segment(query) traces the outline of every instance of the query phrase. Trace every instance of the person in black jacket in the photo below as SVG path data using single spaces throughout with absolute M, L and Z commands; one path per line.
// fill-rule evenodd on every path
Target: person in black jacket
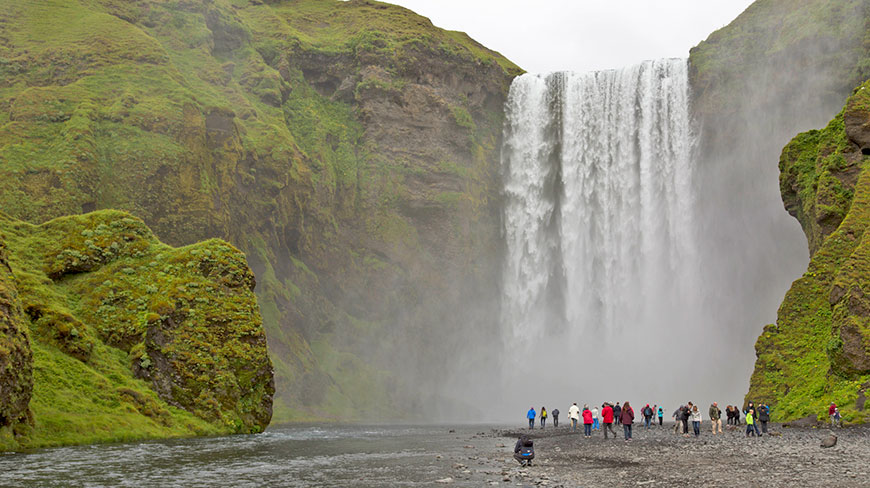
M 514 458 L 523 466 L 531 466 L 535 455 L 534 450 L 533 441 L 526 436 L 521 436 L 515 445 L 514 452 Z
M 764 434 L 768 434 L 767 425 L 770 419 L 769 414 L 769 405 L 763 404 L 757 409 L 758 415 L 758 419 L 761 424 L 761 432 Z
M 553 416 L 553 420 L 554 428 L 559 426 L 558 425 L 559 415 L 560 412 L 558 408 L 552 411 L 551 414 Z
M 683 435 L 688 437 L 688 420 L 691 414 L 691 409 L 694 403 L 689 402 L 687 406 L 683 407 L 680 418 L 682 424 L 683 430 Z

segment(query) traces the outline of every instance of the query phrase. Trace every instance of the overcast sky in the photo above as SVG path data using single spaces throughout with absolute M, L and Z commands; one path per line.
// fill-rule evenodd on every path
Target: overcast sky
M 431 19 L 436 26 L 447 29 L 463 31 L 482 44 L 499 52 L 529 72 L 539 72 L 565 70 L 584 71 L 622 67 L 645 60 L 668 57 L 687 57 L 689 49 L 739 15 L 754 0 L 450 0 L 385 0 L 411 9 Z

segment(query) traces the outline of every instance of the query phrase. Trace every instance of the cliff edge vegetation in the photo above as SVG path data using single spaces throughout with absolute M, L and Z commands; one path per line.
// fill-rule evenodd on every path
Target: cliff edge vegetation
M 242 253 L 224 242 L 212 240 L 176 249 L 159 242 L 141 220 L 118 211 L 102 211 L 79 216 L 61 217 L 36 226 L 0 214 L 0 239 L 5 247 L 0 277 L 4 328 L 13 325 L 11 355 L 2 355 L 0 377 L 4 395 L 0 410 L 5 424 L 0 425 L 0 449 L 21 449 L 59 445 L 208 434 L 261 432 L 270 422 L 274 382 L 263 329 L 253 289 L 255 281 Z M 10 381 L 7 361 L 16 366 Z
M 870 412 L 864 402 L 870 391 L 870 291 L 867 278 L 870 274 L 870 183 L 870 82 L 865 82 L 849 98 L 845 108 L 823 130 L 812 130 L 798 135 L 783 150 L 779 165 L 782 197 L 788 211 L 799 220 L 807 236 L 812 258 L 805 274 L 792 285 L 780 307 L 776 323 L 766 326 L 756 344 L 757 359 L 747 399 L 771 404 L 773 420 L 786 420 L 810 416 L 824 419 L 830 401 L 838 403 L 845 421 L 862 423 L 870 420 Z
M 276 374 L 276 420 L 393 417 L 399 412 L 417 412 L 428 403 L 418 391 L 434 392 L 451 372 L 440 371 L 444 354 L 486 339 L 493 326 L 498 270 L 498 162 L 504 102 L 511 79 L 522 70 L 461 33 L 437 29 L 429 20 L 400 7 L 369 0 L 134 0 L 49 0 L 35 3 L 0 0 L 0 210 L 15 218 L 38 224 L 62 216 L 112 208 L 139 216 L 164 242 L 178 246 L 221 237 L 244 251 L 259 283 L 257 290 Z

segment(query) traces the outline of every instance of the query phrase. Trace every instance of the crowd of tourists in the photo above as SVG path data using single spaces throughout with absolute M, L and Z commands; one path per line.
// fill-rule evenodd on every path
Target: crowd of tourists
M 628 401 L 622 403 L 604 402 L 600 408 L 586 404 L 581 409 L 575 401 L 568 411 L 569 430 L 576 433 L 580 422 L 583 426 L 583 436 L 589 438 L 597 431 L 603 431 L 604 438 L 617 437 L 613 425 L 622 426 L 625 442 L 631 441 L 635 419 L 646 429 L 663 426 L 664 410 L 662 406 L 645 404 L 637 413 Z M 727 405 L 724 412 L 727 425 L 739 426 L 745 424 L 747 437 L 768 434 L 768 423 L 770 419 L 770 407 L 765 404 L 756 406 L 751 400 L 743 410 L 734 405 Z M 671 417 L 674 421 L 673 432 L 687 437 L 700 435 L 704 416 L 700 408 L 691 401 L 676 408 Z M 545 406 L 538 411 L 532 406 L 526 414 L 530 429 L 534 429 L 537 421 L 541 429 L 546 428 L 547 420 L 552 416 L 552 426 L 558 429 L 560 412 L 557 408 L 548 413 Z M 707 411 L 707 418 L 710 422 L 713 435 L 723 434 L 722 411 L 717 402 L 713 402 Z M 832 425 L 839 422 L 839 412 L 833 403 L 829 412 Z M 691 421 L 691 434 L 689 429 Z

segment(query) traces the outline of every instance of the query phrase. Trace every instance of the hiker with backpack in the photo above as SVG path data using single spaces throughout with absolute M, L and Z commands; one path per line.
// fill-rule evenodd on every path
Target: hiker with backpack
M 761 425 L 761 434 L 768 434 L 768 430 L 767 425 L 770 419 L 769 412 L 769 408 L 766 404 L 762 404 L 758 409 L 758 421 Z
M 521 466 L 531 466 L 533 458 L 535 457 L 533 441 L 525 435 L 520 437 L 515 445 L 514 452 L 514 458 L 519 462 Z
M 650 428 L 651 420 L 653 415 L 653 411 L 649 404 L 646 404 L 641 413 L 643 414 L 645 428 L 648 429 Z
M 545 407 L 542 406 L 540 417 L 540 423 L 541 429 L 544 429 L 548 414 Z
M 560 410 L 557 408 L 552 411 L 552 412 L 554 428 L 558 428 L 558 421 Z
M 537 414 L 533 407 L 530 407 L 530 409 L 527 413 L 527 417 L 529 424 L 529 429 L 534 429 L 534 425 Z

